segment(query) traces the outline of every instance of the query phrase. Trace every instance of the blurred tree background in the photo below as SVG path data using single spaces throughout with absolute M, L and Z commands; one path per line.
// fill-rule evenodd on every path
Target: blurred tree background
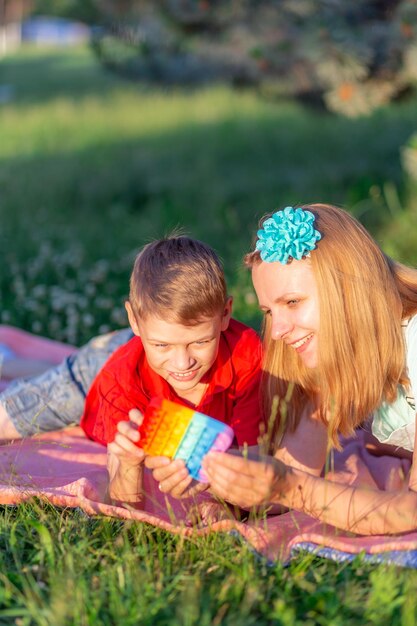
M 35 0 L 36 12 L 74 17 L 101 27 L 95 29 L 94 48 L 101 61 L 108 67 L 132 79 L 187 85 L 223 79 L 237 86 L 253 86 L 269 97 L 291 96 L 351 116 L 366 114 L 377 107 L 407 95 L 414 87 L 417 76 L 417 3 L 413 0 L 296 0 L 129 0 L 115 2 L 107 0 L 62 0 L 59 4 L 52 0 Z
M 93 0 L 59 0 L 59 3 L 54 0 L 32 0 L 31 10 L 30 11 L 31 15 L 37 15 L 54 16 L 81 21 L 91 25 L 98 24 L 103 20 L 103 13 L 101 7 Z

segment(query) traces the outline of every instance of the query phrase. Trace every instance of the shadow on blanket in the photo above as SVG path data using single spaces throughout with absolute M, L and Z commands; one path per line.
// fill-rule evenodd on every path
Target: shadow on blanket
M 254 549 L 269 560 L 288 560 L 298 549 L 309 550 L 327 558 L 338 560 L 352 559 L 357 553 L 365 553 L 366 558 L 417 568 L 417 532 L 396 536 L 384 536 L 364 537 L 341 531 L 323 524 L 304 514 L 293 512 L 245 523 L 230 519 L 204 524 L 204 520 L 197 528 L 189 526 L 189 511 L 194 502 L 169 498 L 160 492 L 149 473 L 145 477 L 145 488 L 147 495 L 145 510 L 139 511 L 107 504 L 105 498 L 107 479 L 105 448 L 87 439 L 80 428 L 74 427 L 63 431 L 50 433 L 0 446 L 0 505 L 15 505 L 36 496 L 60 507 L 81 507 L 88 515 L 98 514 L 146 522 L 172 532 L 188 535 L 222 531 L 237 532 L 251 544 Z M 359 483 L 388 490 L 399 488 L 409 470 L 409 461 L 387 456 L 376 457 L 369 454 L 364 445 L 362 433 L 356 439 L 346 441 L 343 452 L 334 454 L 334 470 L 328 479 L 349 484 Z M 71 349 L 63 345 L 36 337 L 36 350 L 41 350 L 43 357 L 49 349 L 57 359 L 59 350 L 64 357 Z M 209 502 L 209 496 L 203 494 L 197 497 L 200 504 Z M 12 328 L 14 339 L 18 336 L 27 338 L 27 334 Z M 2 342 L 8 336 L 3 329 Z

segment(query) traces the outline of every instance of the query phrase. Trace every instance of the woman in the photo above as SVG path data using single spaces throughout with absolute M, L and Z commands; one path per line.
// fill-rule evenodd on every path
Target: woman
M 329 205 L 314 204 L 295 209 L 289 207 L 262 220 L 255 251 L 246 256 L 260 305 L 265 314 L 264 335 L 265 346 L 263 392 L 266 414 L 275 418 L 275 455 L 254 461 L 227 454 L 214 453 L 207 456 L 204 466 L 215 494 L 243 507 L 265 504 L 279 504 L 302 511 L 338 527 L 364 534 L 402 533 L 417 528 L 417 469 L 414 461 L 410 475 L 408 491 L 386 492 L 330 482 L 320 477 L 329 447 L 339 447 L 339 435 L 350 435 L 373 415 L 373 433 L 381 441 L 414 451 L 416 415 L 413 396 L 417 394 L 417 271 L 397 263 L 384 254 L 366 230 L 349 213 Z

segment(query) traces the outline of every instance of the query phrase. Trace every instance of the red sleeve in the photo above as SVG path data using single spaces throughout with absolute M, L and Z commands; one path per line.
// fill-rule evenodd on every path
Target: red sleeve
M 148 401 L 140 387 L 137 372 L 138 365 L 143 349 L 140 339 L 136 337 L 116 350 L 96 376 L 87 395 L 84 411 L 81 421 L 81 426 L 88 437 L 104 445 L 113 441 L 117 430 L 117 425 L 120 421 L 127 420 L 129 412 L 133 407 L 143 411 Z
M 114 439 L 117 429 L 118 422 L 128 419 L 128 414 L 131 408 L 135 407 L 138 402 L 131 398 L 115 379 L 110 371 L 103 369 L 94 380 L 86 399 L 84 414 L 81 420 L 81 426 L 88 437 L 96 441 L 105 445 Z
M 230 422 L 230 424 L 234 430 L 239 446 L 248 445 L 257 445 L 258 443 L 260 424 L 262 420 L 262 414 L 260 398 L 261 365 L 262 361 L 262 349 L 259 337 L 251 330 L 251 336 L 246 348 L 245 353 L 239 360 L 235 373 L 235 378 L 236 382 L 232 416 Z

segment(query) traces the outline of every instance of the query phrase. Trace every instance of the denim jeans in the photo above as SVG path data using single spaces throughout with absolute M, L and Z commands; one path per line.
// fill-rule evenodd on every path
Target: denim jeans
M 134 335 L 130 329 L 125 329 L 96 337 L 57 366 L 50 369 L 36 377 L 16 380 L 0 394 L 0 403 L 6 410 L 18 432 L 23 436 L 30 436 L 37 433 L 61 429 L 67 426 L 78 424 L 83 413 L 85 398 L 93 380 L 101 368 L 114 351 L 129 340 Z

